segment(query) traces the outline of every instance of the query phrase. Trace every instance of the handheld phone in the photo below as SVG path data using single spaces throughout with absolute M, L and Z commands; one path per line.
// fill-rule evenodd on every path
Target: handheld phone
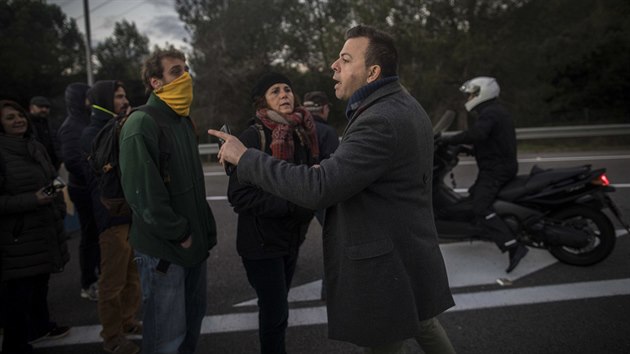
M 229 163 L 225 163 L 224 167 L 225 167 L 226 174 L 229 176 L 233 173 L 235 166 Z M 224 133 L 231 134 L 231 131 L 229 127 L 226 122 L 226 124 L 222 125 L 220 129 L 219 130 Z M 222 139 L 219 139 L 218 145 L 220 150 L 221 146 L 226 142 Z
M 59 177 L 56 177 L 43 191 L 43 193 L 49 196 L 54 196 L 57 192 L 58 191 L 62 189 L 66 186 L 65 182 Z

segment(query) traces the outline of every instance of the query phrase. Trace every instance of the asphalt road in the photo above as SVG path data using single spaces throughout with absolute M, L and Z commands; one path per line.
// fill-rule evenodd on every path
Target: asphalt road
M 558 263 L 547 252 L 533 250 L 509 278 L 503 271 L 507 263 L 507 256 L 501 254 L 489 243 L 479 242 L 442 245 L 451 284 L 457 306 L 439 317 L 458 352 L 475 354 L 502 353 L 630 353 L 630 237 L 619 231 L 616 248 L 608 259 L 592 267 L 575 267 Z M 243 268 L 235 249 L 236 216 L 225 199 L 227 180 L 219 165 L 206 165 L 206 183 L 209 202 L 218 223 L 218 245 L 212 250 L 208 264 L 208 308 L 197 353 L 255 353 L 259 351 L 256 324 L 255 294 L 247 282 Z M 327 339 L 327 331 L 324 302 L 319 299 L 319 283 L 322 272 L 320 226 L 314 220 L 302 249 L 291 293 L 291 322 L 287 334 L 287 352 L 292 353 L 360 353 L 360 349 L 353 345 Z M 62 324 L 73 326 L 72 334 L 63 340 L 40 343 L 35 353 L 102 353 L 98 335 L 99 327 L 95 303 L 79 298 L 78 235 L 74 233 L 69 245 L 72 252 L 72 259 L 63 273 L 53 275 L 50 284 L 49 302 L 52 318 Z M 544 156 L 519 156 L 521 173 L 528 172 L 534 163 L 547 167 L 563 167 L 590 163 L 595 167 L 608 167 L 608 178 L 619 187 L 612 197 L 624 214 L 626 222 L 630 220 L 630 151 L 596 153 L 548 154 Z M 476 173 L 474 164 L 465 158 L 455 172 L 457 188 L 465 188 L 471 184 Z M 416 344 L 410 341 L 406 346 L 408 353 L 421 353 Z M 512 285 L 502 286 L 495 281 L 499 278 L 507 279 Z

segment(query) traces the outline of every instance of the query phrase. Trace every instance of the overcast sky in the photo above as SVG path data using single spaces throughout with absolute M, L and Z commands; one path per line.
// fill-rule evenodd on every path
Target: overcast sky
M 112 37 L 115 23 L 124 20 L 135 23 L 140 33 L 147 36 L 150 41 L 149 45 L 150 50 L 155 44 L 164 47 L 166 43 L 173 44 L 176 48 L 188 50 L 189 45 L 184 42 L 184 38 L 190 38 L 175 10 L 175 0 L 88 0 L 90 11 L 91 36 L 93 48 L 107 37 Z M 76 20 L 80 32 L 85 35 L 85 22 L 83 4 L 85 0 L 47 0 L 48 4 L 57 4 L 67 16 Z

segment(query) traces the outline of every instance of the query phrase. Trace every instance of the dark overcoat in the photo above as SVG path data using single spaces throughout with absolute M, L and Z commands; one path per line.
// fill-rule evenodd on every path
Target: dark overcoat
M 43 145 L 32 138 L 19 138 L 0 134 L 0 280 L 4 281 L 29 277 L 62 271 L 69 259 L 69 255 L 66 242 L 67 238 L 63 228 L 63 221 L 65 214 L 65 204 L 60 192 L 53 204 L 39 205 L 35 192 L 48 185 L 57 174 Z
M 379 88 L 363 101 L 349 121 L 338 149 L 318 167 L 299 166 L 276 160 L 251 147 L 241 158 L 237 167 L 240 182 L 253 184 L 304 207 L 314 209 L 327 208 L 323 236 L 325 275 L 327 295 L 329 337 L 363 346 L 376 346 L 413 337 L 417 334 L 420 321 L 434 317 L 454 305 L 434 223 L 431 193 L 433 148 L 433 138 L 430 120 L 420 104 L 396 81 Z

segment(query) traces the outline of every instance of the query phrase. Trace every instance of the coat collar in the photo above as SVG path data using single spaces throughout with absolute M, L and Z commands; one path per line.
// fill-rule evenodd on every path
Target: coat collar
M 377 101 L 384 97 L 397 93 L 403 90 L 403 88 L 400 83 L 398 79 L 390 82 L 378 88 L 369 94 L 358 106 L 353 112 L 345 129 L 343 135 L 344 135 L 350 126 L 362 112 Z

